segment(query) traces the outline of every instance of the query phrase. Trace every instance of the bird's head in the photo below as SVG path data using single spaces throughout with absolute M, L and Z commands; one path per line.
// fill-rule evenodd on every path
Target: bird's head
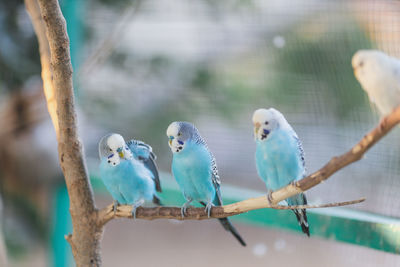
M 198 134 L 196 127 L 192 124 L 188 122 L 172 122 L 168 127 L 166 133 L 167 136 L 169 140 L 168 143 L 173 153 L 178 153 L 182 151 L 185 147 L 189 141 L 193 140 L 193 137 Z
M 383 64 L 387 63 L 388 56 L 384 53 L 378 50 L 359 50 L 353 55 L 352 60 L 352 66 L 354 74 L 361 84 L 362 84 L 375 75 L 382 69 Z
M 133 156 L 130 150 L 126 144 L 124 139 L 121 135 L 114 133 L 106 135 L 102 138 L 99 144 L 99 152 L 100 158 L 107 157 L 109 165 L 115 166 L 119 164 L 121 159 L 132 159 Z
M 255 140 L 263 140 L 267 139 L 270 134 L 278 128 L 285 127 L 289 126 L 287 122 L 283 115 L 277 110 L 273 108 L 265 109 L 262 108 L 255 111 L 252 118 L 254 130 L 254 134 Z

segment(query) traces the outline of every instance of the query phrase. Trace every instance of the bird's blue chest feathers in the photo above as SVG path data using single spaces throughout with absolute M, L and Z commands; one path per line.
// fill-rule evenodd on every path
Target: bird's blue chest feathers
M 210 153 L 204 145 L 188 142 L 185 147 L 181 152 L 173 154 L 172 169 L 173 174 L 183 193 L 186 199 L 190 198 L 194 200 L 208 202 L 213 200 L 215 196 L 215 189 L 212 180 L 212 170 L 211 165 L 212 159 Z
M 256 151 L 256 163 L 258 174 L 266 184 L 267 188 L 271 190 L 276 190 L 295 180 L 302 179 L 304 172 L 304 167 L 301 158 L 297 141 L 294 137 L 294 133 L 281 130 L 282 129 L 277 129 L 269 135 L 267 139 L 263 141 L 257 140 Z
M 116 166 L 111 166 L 107 163 L 107 159 L 103 159 L 100 164 L 100 175 L 105 185 L 115 200 L 116 200 L 121 204 L 132 204 L 140 199 L 151 200 L 155 192 L 154 182 L 152 179 L 152 174 L 141 163 L 134 160 L 123 160 Z
M 105 158 L 101 161 L 100 166 L 100 174 L 102 179 L 106 186 L 108 185 L 112 186 L 121 183 L 124 177 L 132 171 L 132 165 L 127 161 L 122 161 L 116 166 L 112 166 L 107 163 L 107 159 Z

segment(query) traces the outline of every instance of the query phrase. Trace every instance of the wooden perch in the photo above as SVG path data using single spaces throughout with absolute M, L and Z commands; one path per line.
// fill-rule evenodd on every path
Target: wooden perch
M 321 205 L 309 205 L 287 206 L 273 205 L 269 204 L 266 196 L 255 198 L 253 198 L 220 207 L 212 207 L 210 218 L 222 218 L 235 215 L 262 208 L 268 208 L 284 210 L 293 209 L 307 209 L 320 208 L 335 207 L 356 204 L 365 201 L 365 198 L 361 198 L 356 200 L 343 202 L 323 204 Z M 184 218 L 181 217 L 181 208 L 177 207 L 161 207 L 145 208 L 141 207 L 137 209 L 136 216 L 137 219 L 153 220 L 154 219 L 165 219 L 188 220 L 200 220 L 209 219 L 204 207 L 196 208 L 191 207 L 187 209 L 187 212 Z M 112 203 L 100 212 L 100 217 L 103 218 L 103 224 L 114 218 L 132 218 L 132 207 L 128 205 L 119 206 L 114 214 L 113 205 Z M 263 204 L 261 208 L 260 203 Z
M 319 170 L 308 176 L 271 193 L 271 203 L 266 195 L 257 198 L 253 198 L 220 207 L 213 207 L 210 218 L 219 218 L 232 216 L 257 209 L 268 208 L 286 209 L 281 206 L 277 206 L 277 203 L 290 197 L 305 191 L 317 185 L 328 178 L 337 171 L 350 164 L 361 159 L 364 153 L 390 131 L 396 125 L 400 123 L 400 105 L 390 114 L 382 118 L 379 124 L 346 153 L 333 158 L 324 166 Z M 180 208 L 174 207 L 158 207 L 154 208 L 137 208 L 136 219 L 145 219 L 149 220 L 156 219 L 173 219 L 182 220 Z M 99 212 L 99 222 L 102 226 L 115 217 L 120 217 L 131 218 L 132 206 L 119 206 L 116 213 L 113 213 L 112 204 Z M 188 208 L 184 220 L 200 220 L 208 218 L 203 208 Z M 364 199 L 353 201 L 346 203 L 347 205 L 362 202 Z M 287 209 L 292 209 L 297 207 L 288 207 Z M 305 206 L 308 208 L 313 208 L 313 206 Z M 325 206 L 333 206 L 331 203 Z

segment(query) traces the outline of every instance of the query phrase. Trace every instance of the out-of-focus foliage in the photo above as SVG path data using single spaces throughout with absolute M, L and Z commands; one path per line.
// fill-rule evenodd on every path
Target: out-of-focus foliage
M 372 47 L 369 40 L 361 30 L 355 21 L 348 17 L 345 17 L 334 24 L 326 23 L 320 23 L 316 32 L 315 28 L 315 19 L 311 18 L 286 34 L 285 33 L 286 45 L 284 49 L 275 49 L 276 57 L 276 62 L 274 70 L 279 74 L 271 86 L 267 86 L 266 91 L 272 93 L 267 95 L 277 102 L 286 94 L 299 99 L 310 97 L 310 92 L 318 90 L 324 100 L 329 99 L 332 101 L 324 101 L 324 104 L 329 105 L 337 113 L 337 117 L 343 119 L 352 109 L 357 108 L 361 105 L 366 105 L 364 94 L 354 76 L 350 62 L 353 54 L 361 48 L 367 49 Z M 306 88 L 302 89 L 302 83 L 308 79 L 321 82 L 316 88 Z M 292 106 L 293 102 L 288 99 L 286 106 L 288 107 Z M 302 104 L 306 101 L 298 101 Z M 298 109 L 303 107 L 295 107 Z
M 0 3 L 0 85 L 0 92 L 16 90 L 20 89 L 26 80 L 32 75 L 40 73 L 40 67 L 38 49 L 38 45 L 31 24 L 30 20 L 26 13 L 24 4 L 22 0 L 2 0 Z

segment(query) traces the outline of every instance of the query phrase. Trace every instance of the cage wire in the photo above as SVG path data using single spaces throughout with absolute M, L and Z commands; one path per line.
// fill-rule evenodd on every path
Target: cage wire
M 400 57 L 400 1 L 251 1 L 143 1 L 131 21 L 127 22 L 113 46 L 108 58 L 90 69 L 89 76 L 78 80 L 82 93 L 81 106 L 87 114 L 96 118 L 98 124 L 150 143 L 158 154 L 159 167 L 169 172 L 171 158 L 164 131 L 173 120 L 190 120 L 196 124 L 216 157 L 223 183 L 265 192 L 264 185 L 257 176 L 254 160 L 255 144 L 253 139 L 251 117 L 254 110 L 261 107 L 275 107 L 284 114 L 301 139 L 304 147 L 308 173 L 316 171 L 334 156 L 344 153 L 360 140 L 362 136 L 379 122 L 379 117 L 355 77 L 351 65 L 351 57 L 359 49 L 379 49 L 393 56 Z M 337 173 L 327 181 L 306 193 L 310 203 L 326 203 L 366 197 L 367 202 L 347 208 L 400 218 L 400 132 L 398 127 L 366 153 L 364 158 Z M 95 33 L 85 49 L 89 51 L 97 51 L 101 42 L 113 29 L 114 21 L 101 19 L 103 17 L 115 17 L 116 13 L 104 7 L 90 9 L 86 20 Z M 89 155 L 96 157 L 96 147 L 88 149 Z M 83 56 L 83 62 L 90 60 L 90 52 Z
M 88 92 L 84 98 L 91 110 L 104 115 L 104 105 L 123 107 L 115 110 L 124 117 L 117 121 L 99 121 L 110 126 L 124 129 L 128 134 L 145 136 L 163 154 L 159 157 L 165 170 L 169 170 L 169 158 L 164 136 L 165 129 L 170 121 L 186 119 L 196 123 L 216 156 L 223 182 L 264 191 L 263 185 L 258 179 L 255 168 L 254 159 L 255 146 L 252 135 L 251 114 L 258 107 L 275 107 L 283 113 L 297 132 L 303 143 L 309 173 L 318 169 L 332 157 L 346 151 L 379 122 L 379 118 L 354 76 L 351 67 L 351 57 L 359 49 L 377 48 L 393 56 L 400 56 L 400 4 L 396 1 L 290 1 L 245 1 L 232 7 L 226 2 L 217 4 L 217 11 L 209 12 L 213 5 L 199 2 L 174 4 L 164 1 L 143 3 L 131 21 L 116 39 L 120 40 L 106 63 L 96 66 L 88 81 L 80 80 L 81 87 Z M 333 178 L 308 192 L 310 202 L 325 202 L 343 200 L 366 196 L 368 201 L 352 208 L 394 217 L 400 217 L 400 203 L 396 200 L 400 195 L 399 162 L 399 132 L 396 128 L 360 161 L 335 174 Z M 103 28 L 113 29 L 109 20 L 100 20 L 107 9 L 96 9 L 90 12 L 89 21 L 96 30 L 96 37 L 86 50 L 95 50 L 99 39 L 107 35 Z M 128 130 L 124 121 L 142 126 Z M 149 134 L 156 123 L 158 133 L 153 136 Z

